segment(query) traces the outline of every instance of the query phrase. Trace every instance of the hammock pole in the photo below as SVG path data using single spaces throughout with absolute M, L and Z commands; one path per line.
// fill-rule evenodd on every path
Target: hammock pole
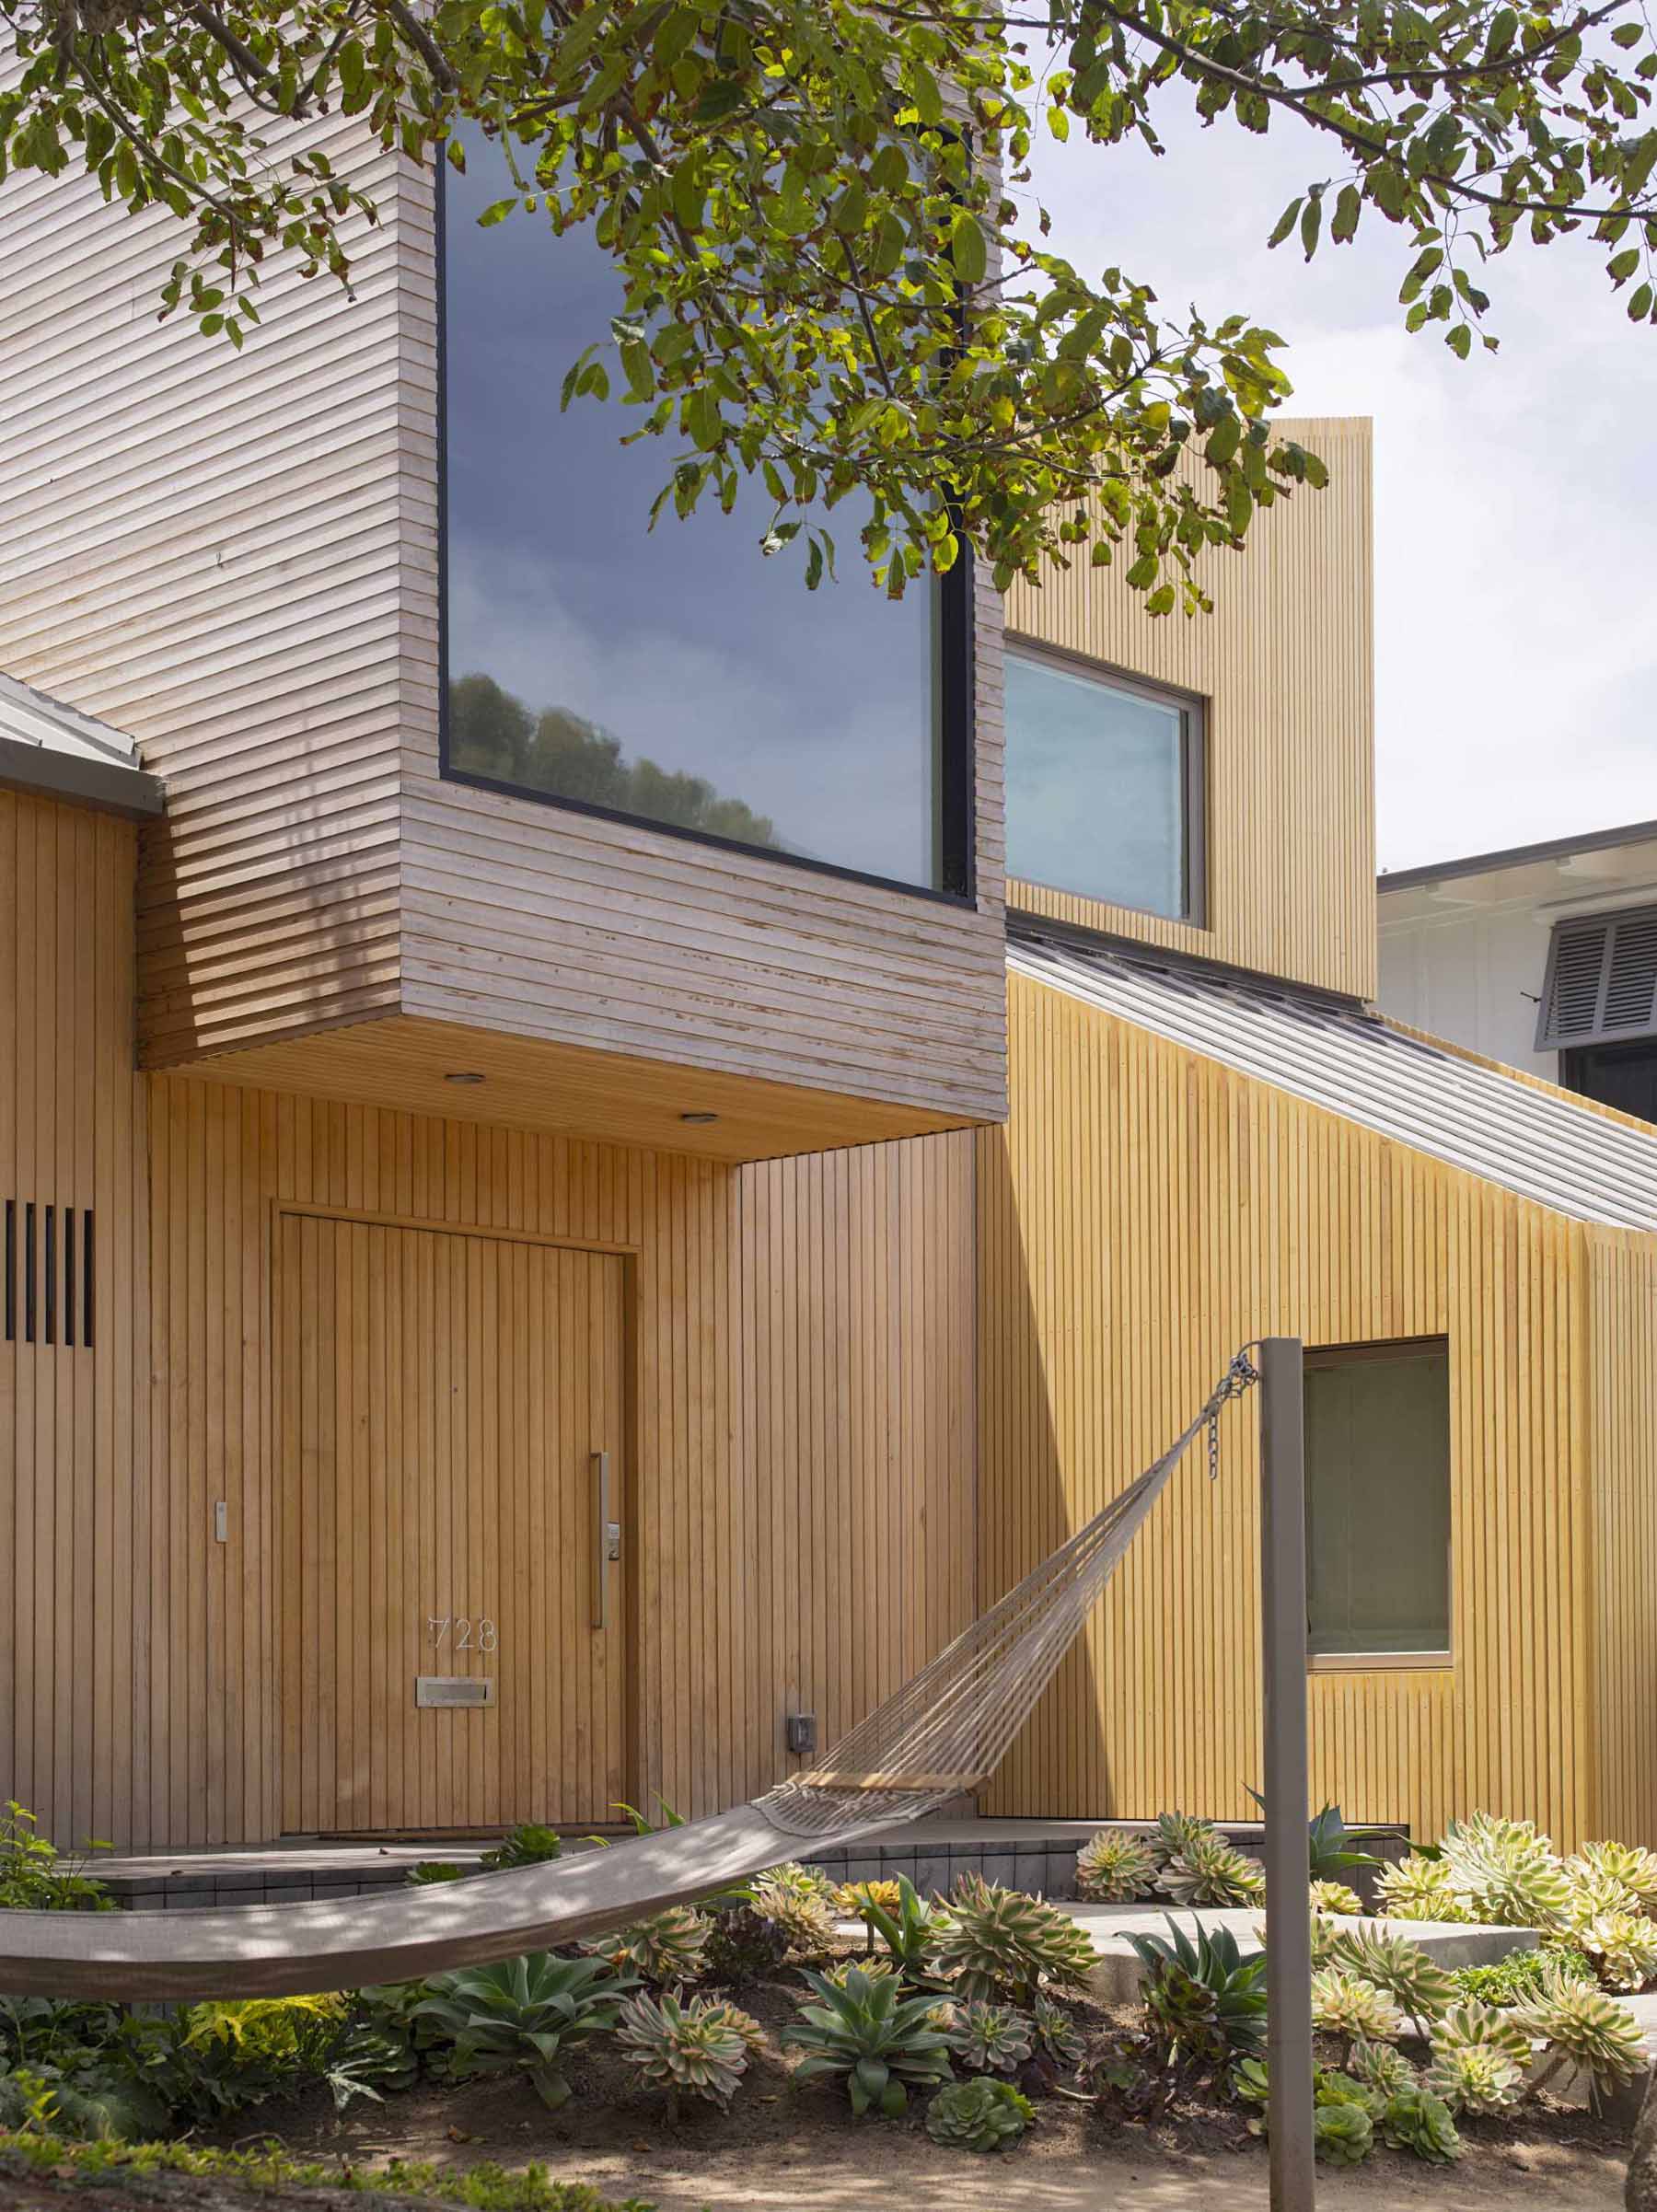
M 1306 1659 L 1307 1636 L 1302 1341 L 1294 1338 L 1268 1338 L 1261 1344 L 1262 1604 L 1265 1746 L 1265 1858 L 1269 1909 L 1267 1917 L 1269 2195 L 1270 2212 L 1312 2212 L 1315 2206 L 1309 1866 L 1307 1837 L 1308 1771 Z

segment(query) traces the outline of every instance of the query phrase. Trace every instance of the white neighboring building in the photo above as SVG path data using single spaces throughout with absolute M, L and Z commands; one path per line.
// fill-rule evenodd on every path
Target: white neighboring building
M 1379 878 L 1379 1004 L 1384 1012 L 1406 1023 L 1628 1111 L 1657 1121 L 1657 820 L 1384 874 Z

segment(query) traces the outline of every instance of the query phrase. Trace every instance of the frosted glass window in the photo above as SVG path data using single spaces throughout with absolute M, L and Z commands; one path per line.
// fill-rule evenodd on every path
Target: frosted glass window
M 1197 703 L 1036 655 L 1009 652 L 1006 667 L 1007 873 L 1026 882 L 1169 918 L 1200 919 L 1199 825 L 1193 798 L 1200 789 L 1202 716 Z
M 1448 1347 L 1437 1342 L 1310 1353 L 1304 1376 L 1309 1650 L 1315 1655 L 1446 1653 L 1450 1648 L 1450 1417 Z
M 896 603 L 873 585 L 861 550 L 856 496 L 821 516 L 836 540 L 838 578 L 805 591 L 803 546 L 767 560 L 758 549 L 772 512 L 763 488 L 747 488 L 727 517 L 712 492 L 686 522 L 667 509 L 650 531 L 649 510 L 680 448 L 675 436 L 620 445 L 642 417 L 618 401 L 558 403 L 563 373 L 586 342 L 606 338 L 620 297 L 614 265 L 585 236 L 556 238 L 543 221 L 525 214 L 480 229 L 477 215 L 510 190 L 500 151 L 473 133 L 465 175 L 444 172 L 446 768 L 451 775 L 927 889 L 964 889 L 969 833 L 944 790 L 964 788 L 970 673 L 948 640 L 965 634 L 966 564 L 940 586 L 919 581 Z

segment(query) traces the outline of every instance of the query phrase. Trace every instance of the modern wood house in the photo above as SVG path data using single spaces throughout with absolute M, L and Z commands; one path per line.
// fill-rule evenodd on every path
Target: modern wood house
M 759 1791 L 830 1743 L 1155 1453 L 1241 1341 L 1277 1329 L 1309 1338 L 1316 1780 L 1357 1813 L 1430 1826 L 1475 1801 L 1657 1841 L 1657 1772 L 1639 1731 L 1657 1651 L 1651 1515 L 1657 1474 L 1657 1142 L 1610 1115 L 1415 1042 L 1373 1019 L 1368 426 L 1311 423 L 1336 484 L 1269 514 L 1208 621 L 1148 623 L 1107 571 L 999 598 L 963 573 L 894 607 L 852 581 L 817 599 L 757 559 L 743 517 L 642 534 L 653 464 L 548 405 L 548 368 L 604 273 L 516 224 L 478 230 L 485 166 L 447 193 L 387 162 L 353 300 L 277 278 L 262 327 L 230 363 L 147 312 L 164 241 L 62 183 L 7 183 L 0 349 L 0 1192 L 6 1225 L 0 1435 L 0 1782 L 59 1835 L 166 1850 L 297 1835 L 442 1835 L 532 1817 L 592 1826 L 623 1797 L 703 1812 Z M 1257 1772 L 1252 1443 L 1235 1421 L 1217 1488 L 1188 1468 L 986 1801 L 1002 1813 L 1246 1815 Z

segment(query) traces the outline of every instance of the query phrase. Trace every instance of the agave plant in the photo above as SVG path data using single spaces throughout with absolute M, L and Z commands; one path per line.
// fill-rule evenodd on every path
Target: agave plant
M 865 1915 L 872 1935 L 878 1937 L 898 1970 L 915 1979 L 924 1974 L 929 1955 L 950 1924 L 947 1913 L 921 1897 L 906 1877 L 899 1876 L 895 1886 L 898 1894 L 893 1905 L 871 1899 Z
M 1530 2068 L 1530 2038 L 1510 2014 L 1471 1998 L 1450 2007 L 1434 2027 L 1431 2063 L 1426 2079 L 1427 2088 L 1454 2112 L 1495 2112 L 1520 2101 Z
M 1170 1939 L 1149 1935 L 1130 1939 L 1147 1973 L 1144 1993 L 1149 2025 L 1171 2061 L 1191 2056 L 1211 2064 L 1246 2056 L 1264 2046 L 1266 2025 L 1266 1959 L 1260 1952 L 1244 1960 L 1234 1938 L 1226 1928 L 1198 1928 L 1196 1942 L 1170 1918 Z
M 750 2043 L 732 2019 L 734 2008 L 694 1997 L 684 2004 L 666 1990 L 659 1998 L 641 1993 L 623 2001 L 619 2017 L 619 2041 L 623 2056 L 638 2067 L 645 2081 L 666 2090 L 670 2119 L 677 2116 L 677 2098 L 683 2091 L 727 2109 L 747 2067 Z
M 871 1979 L 893 1978 L 898 1972 L 894 1963 L 887 1959 L 859 1957 L 836 1962 L 820 1969 L 824 1978 L 841 1990 L 846 1986 L 847 1978 L 852 1972 L 860 1972 Z
M 1361 1917 L 1363 1910 L 1362 1903 L 1357 1894 L 1345 1884 L 1334 1880 L 1321 1879 L 1312 1882 L 1310 1886 L 1311 1908 L 1315 1913 L 1350 1917 Z
M 1418 2077 L 1412 2065 L 1396 2046 L 1362 2038 L 1353 2043 L 1346 2057 L 1347 2071 L 1352 2078 L 1385 2102 L 1403 2090 L 1418 2086 Z
M 1120 1830 L 1106 1828 L 1098 1830 L 1079 1851 L 1076 1863 L 1076 1889 L 1078 1897 L 1093 1902 L 1128 1903 L 1152 1895 L 1158 1866 L 1148 1845 L 1136 1836 Z
M 1571 1932 L 1576 1945 L 1591 1958 L 1601 1979 L 1616 1991 L 1640 1992 L 1657 1973 L 1657 1925 L 1637 1911 L 1613 1907 L 1601 1910 L 1579 1924 L 1573 1921 Z
M 1644 1908 L 1657 1905 L 1657 1854 L 1643 1847 L 1608 1841 L 1586 1843 L 1566 1864 L 1568 1874 L 1578 1880 L 1609 1883 L 1632 1894 Z
M 1412 1852 L 1400 1861 L 1383 1870 L 1375 1887 L 1384 1912 L 1392 1918 L 1465 1923 L 1477 1917 L 1454 1888 L 1447 1867 L 1442 1859 Z
M 1441 1850 L 1452 1890 L 1476 1917 L 1490 1923 L 1547 1928 L 1562 1923 L 1570 1906 L 1570 1882 L 1548 1838 L 1533 1824 L 1475 1812 L 1465 1822 L 1449 1824 Z
M 933 1947 L 932 1959 L 938 1973 L 953 1977 L 956 1993 L 963 1998 L 1004 1998 L 1028 2009 L 1045 1984 L 1060 1988 L 1085 1989 L 1097 1960 L 1091 1940 L 1071 1917 L 1039 1898 L 988 1882 L 976 1874 L 963 1874 L 950 1898 L 948 1921 Z
M 1350 2044 L 1361 2040 L 1371 2043 L 1390 2041 L 1402 2032 L 1405 2016 L 1392 1997 L 1369 1980 L 1337 1964 L 1319 1968 L 1312 1979 L 1312 2015 L 1315 2027 L 1322 2032 L 1341 2036 Z
M 1539 2090 L 1569 2064 L 1589 2077 L 1592 2102 L 1597 2106 L 1604 2097 L 1641 2070 L 1645 2063 L 1642 2036 L 1632 2014 L 1593 1984 L 1550 1969 L 1536 1997 L 1514 2009 L 1512 2018 L 1528 2035 L 1547 2044 L 1544 2065 L 1531 2085 Z
M 709 1976 L 722 1983 L 746 1983 L 758 1980 L 776 1971 L 787 1957 L 792 1943 L 789 1930 L 746 1901 L 713 1914 L 704 1961 Z
M 1005 2149 L 1020 2139 L 1036 2115 L 1032 2102 L 1008 2083 L 981 2079 L 953 2085 L 941 2090 L 929 2105 L 926 2119 L 928 2134 L 940 2145 L 984 2153 Z
M 550 2108 L 561 2106 L 571 2093 L 559 2064 L 567 2051 L 594 2034 L 615 2027 L 620 1999 L 632 1984 L 603 1960 L 590 1957 L 570 1959 L 542 1952 L 437 1976 L 428 1986 L 429 1994 L 412 2009 L 414 2018 L 429 2021 L 453 2046 L 455 2069 L 462 2074 L 519 2068 Z
M 589 1951 L 655 1988 L 679 1988 L 700 1978 L 713 1927 L 706 1915 L 692 1907 L 674 1906 L 587 1945 Z
M 1424 2086 L 1417 2085 L 1398 2090 L 1388 2099 L 1380 2121 L 1383 2138 L 1394 2148 L 1404 2149 L 1429 2162 L 1446 2163 L 1460 2158 L 1463 2145 L 1448 2106 Z
M 907 2085 L 930 2085 L 952 2079 L 948 2039 L 933 2020 L 936 1999 L 929 1995 L 904 1998 L 901 1982 L 893 1975 L 873 1976 L 852 1967 L 840 1988 L 824 1975 L 807 1971 L 804 1976 L 819 2001 L 803 2008 L 801 2018 L 783 2032 L 782 2042 L 805 2053 L 796 2075 L 802 2079 L 827 2075 L 844 2075 L 852 2108 L 860 2117 L 874 2108 L 889 2117 L 900 2114 L 907 2106 Z
M 1433 2022 L 1454 1998 L 1454 1978 L 1419 1945 L 1372 1922 L 1357 1928 L 1336 1930 L 1330 1938 L 1325 1963 L 1344 1968 L 1384 1991 L 1409 2016 L 1419 2034 L 1427 2039 Z
M 1012 2074 L 1033 2056 L 1034 2032 L 1032 2021 L 1011 2007 L 980 2000 L 972 2000 L 953 2009 L 954 2018 L 946 2032 L 951 2048 L 968 2072 L 999 2075 Z

